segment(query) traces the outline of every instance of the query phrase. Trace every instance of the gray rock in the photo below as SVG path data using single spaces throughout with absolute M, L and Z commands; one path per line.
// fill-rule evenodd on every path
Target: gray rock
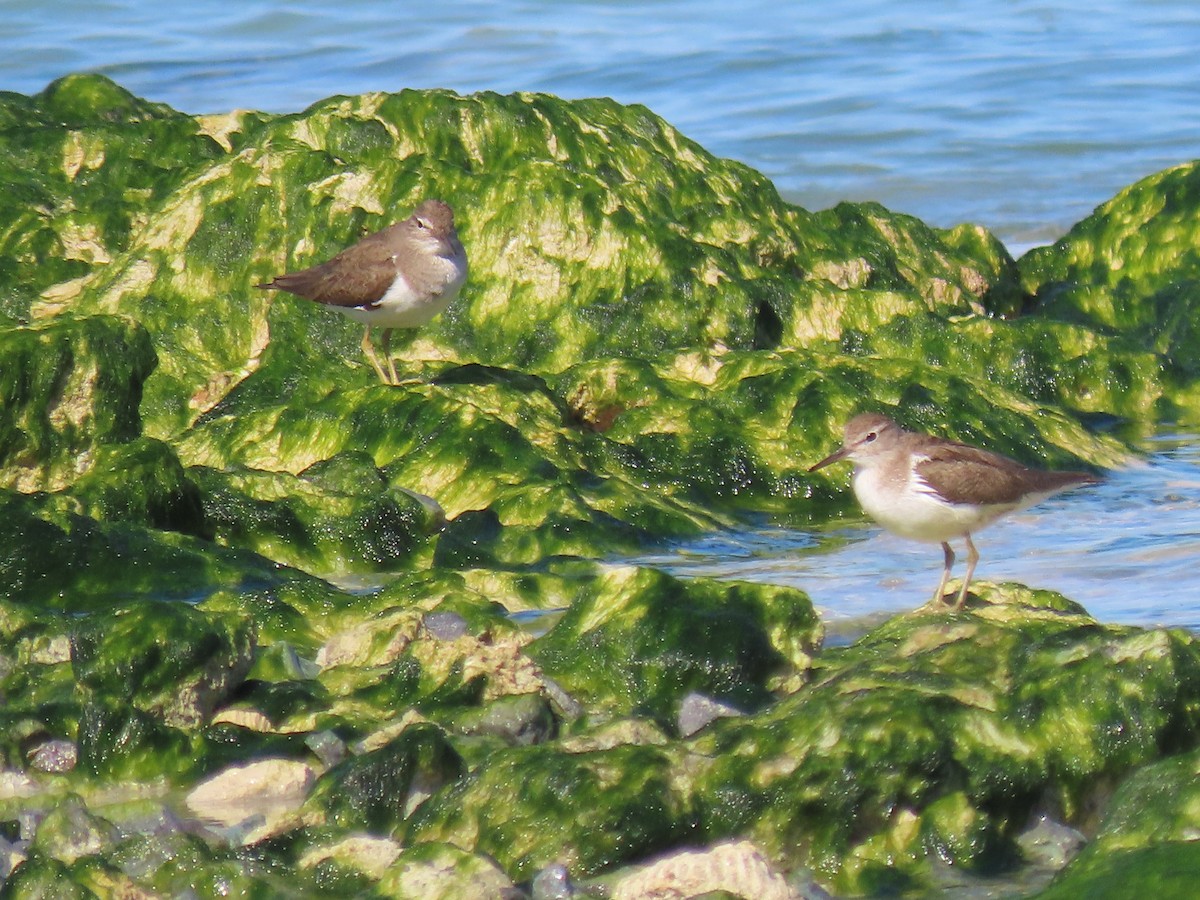
M 556 707 L 564 719 L 572 720 L 581 717 L 585 711 L 583 705 L 569 694 L 559 684 L 543 673 L 544 691 L 550 702 Z
M 514 745 L 531 745 L 541 743 L 556 736 L 558 723 L 546 699 L 539 694 L 530 693 L 499 698 L 480 711 L 469 713 L 459 723 L 459 728 L 464 734 L 496 736 Z
M 346 758 L 347 752 L 347 747 L 344 741 L 330 730 L 311 733 L 305 737 L 305 744 L 326 768 L 331 768 Z
M 465 618 L 458 613 L 447 611 L 432 611 L 425 614 L 422 621 L 422 625 L 426 633 L 431 637 L 437 640 L 454 640 L 469 634 L 469 625 Z
M 577 895 L 566 867 L 558 862 L 545 868 L 533 879 L 531 891 L 532 900 L 570 900 Z
M 696 692 L 691 692 L 682 700 L 677 721 L 677 726 L 681 736 L 690 737 L 717 719 L 744 715 L 743 711 L 731 705 Z
M 1086 839 L 1082 833 L 1043 814 L 1035 824 L 1017 837 L 1016 841 L 1027 861 L 1054 869 L 1061 869 L 1079 852 L 1086 843 Z
M 74 742 L 63 739 L 51 739 L 39 744 L 29 752 L 28 759 L 30 768 L 49 773 L 64 773 L 73 770 L 78 760 L 78 751 Z

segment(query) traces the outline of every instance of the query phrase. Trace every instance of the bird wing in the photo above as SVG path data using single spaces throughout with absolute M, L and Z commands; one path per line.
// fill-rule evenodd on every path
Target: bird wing
M 1028 495 L 1054 492 L 1074 485 L 1097 481 L 1095 477 L 1084 473 L 1031 469 L 1005 456 L 954 442 L 945 442 L 927 452 L 927 457 L 915 466 L 917 475 L 949 503 L 980 503 L 984 505 L 1006 505 L 1019 503 Z
M 371 235 L 324 263 L 301 271 L 278 276 L 271 282 L 260 287 L 281 289 L 319 303 L 341 307 L 372 307 L 384 296 L 398 274 L 394 258 L 395 251 L 385 235 L 385 231 Z

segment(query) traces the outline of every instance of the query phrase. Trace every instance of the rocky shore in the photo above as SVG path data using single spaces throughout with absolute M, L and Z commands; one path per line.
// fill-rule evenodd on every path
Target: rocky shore
M 791 588 L 670 576 L 612 561 L 652 544 L 763 517 L 801 528 L 853 513 L 845 472 L 806 471 L 837 442 L 841 423 L 864 407 L 1040 465 L 1114 468 L 1132 456 L 1108 425 L 1131 432 L 1199 418 L 1200 165 L 1185 164 L 1130 186 L 1053 244 L 1016 259 L 980 226 L 940 230 L 868 202 L 813 213 L 785 202 L 758 172 L 711 155 L 647 110 L 605 100 L 422 91 L 329 98 L 298 114 L 193 116 L 136 98 L 103 77 L 78 75 L 31 97 L 0 93 L 0 633 L 0 877 L 7 897 L 667 897 L 984 896 L 1191 896 L 1200 865 L 1200 643 L 1192 633 L 1102 624 L 1069 599 L 1025 585 L 975 583 L 966 610 L 915 608 L 832 648 L 806 594 Z M 426 328 L 395 337 L 402 384 L 382 386 L 358 349 L 362 328 L 303 300 L 253 291 L 270 274 L 320 261 L 435 195 L 452 204 L 472 271 L 460 298 Z

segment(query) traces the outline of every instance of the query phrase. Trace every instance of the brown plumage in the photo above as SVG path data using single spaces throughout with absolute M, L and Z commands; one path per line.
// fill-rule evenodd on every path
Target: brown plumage
M 395 384 L 397 380 L 389 346 L 393 328 L 416 328 L 428 322 L 453 300 L 467 277 L 467 256 L 458 237 L 451 208 L 441 200 L 425 200 L 409 218 L 370 235 L 321 264 L 297 272 L 280 275 L 256 288 L 283 290 L 334 309 L 366 326 L 362 348 L 383 382 Z M 383 348 L 387 363 L 386 372 L 376 357 L 369 341 L 371 326 L 384 327 Z

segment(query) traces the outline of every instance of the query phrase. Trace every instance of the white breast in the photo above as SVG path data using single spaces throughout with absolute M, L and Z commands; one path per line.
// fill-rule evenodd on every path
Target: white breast
M 976 531 L 1013 509 L 1016 505 L 975 506 L 949 503 L 936 494 L 924 481 L 910 474 L 907 480 L 887 479 L 881 466 L 855 469 L 853 477 L 853 488 L 860 505 L 869 516 L 889 531 L 906 538 L 932 542 L 941 542 Z
M 402 274 L 398 276 L 373 309 L 338 307 L 339 311 L 358 322 L 384 328 L 412 328 L 424 325 L 446 309 L 457 296 L 467 277 L 466 253 L 461 253 L 452 258 L 436 256 L 433 262 L 435 276 L 433 280 L 441 289 L 429 293 L 417 291 Z

